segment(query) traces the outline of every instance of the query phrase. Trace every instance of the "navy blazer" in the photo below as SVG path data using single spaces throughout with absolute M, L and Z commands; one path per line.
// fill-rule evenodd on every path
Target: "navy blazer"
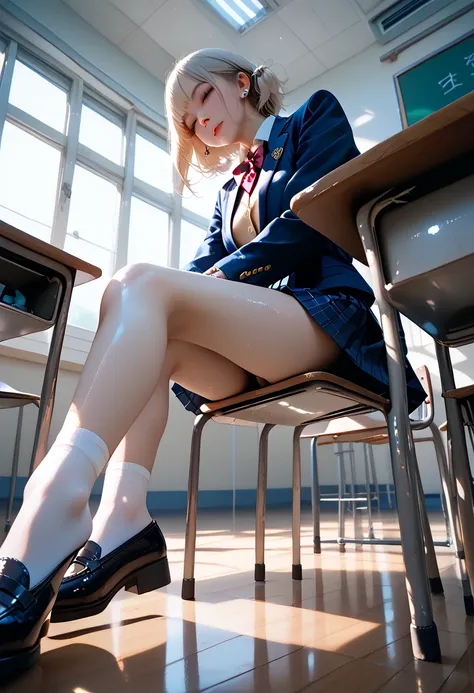
M 353 266 L 351 257 L 332 242 L 304 223 L 290 209 L 290 202 L 293 196 L 323 176 L 359 154 L 350 125 L 340 104 L 332 93 L 322 90 L 312 95 L 306 103 L 288 117 L 277 116 L 271 131 L 267 153 L 260 176 L 259 207 L 261 232 L 248 243 L 238 249 L 233 241 L 231 225 L 238 189 L 234 179 L 227 182 L 219 192 L 214 214 L 207 233 L 194 258 L 184 269 L 201 273 L 214 266 L 222 270 L 228 279 L 268 287 L 287 277 L 289 287 L 316 288 L 320 291 L 330 293 L 331 289 L 363 292 L 373 299 L 372 290 Z M 276 151 L 281 148 L 282 152 L 279 158 Z

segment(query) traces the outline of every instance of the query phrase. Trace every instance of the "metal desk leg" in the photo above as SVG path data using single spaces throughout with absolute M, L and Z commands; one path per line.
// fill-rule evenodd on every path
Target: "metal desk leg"
M 466 569 L 471 585 L 474 579 L 474 517 L 469 468 L 469 461 L 463 422 L 458 400 L 446 398 L 445 403 L 448 426 L 448 449 L 451 471 L 453 475 L 461 525 L 461 532 L 463 537 Z M 436 352 L 440 370 L 441 382 L 443 391 L 455 389 L 454 376 L 448 347 L 436 343 Z
M 255 582 L 265 582 L 265 560 L 264 553 L 265 531 L 266 498 L 267 484 L 268 454 L 268 436 L 274 425 L 266 424 L 263 428 L 260 436 L 259 443 L 258 473 L 257 486 L 256 511 L 256 521 L 255 544 L 256 555 L 255 560 Z
M 71 274 L 71 278 L 66 284 L 56 323 L 54 327 L 43 382 L 40 400 L 40 404 L 33 448 L 30 470 L 30 475 L 45 457 L 47 450 L 47 446 L 54 404 L 61 352 L 63 344 L 75 275 Z
M 4 531 L 7 533 L 11 526 L 11 518 L 13 507 L 16 484 L 18 473 L 18 469 L 20 446 L 21 434 L 23 422 L 23 406 L 18 407 L 18 416 L 14 448 L 9 493 Z
M 320 512 L 321 508 L 320 499 L 320 491 L 318 465 L 317 452 L 317 437 L 311 438 L 311 483 L 313 526 L 313 550 L 315 554 L 320 554 L 321 552 Z
M 200 462 L 201 444 L 202 432 L 205 425 L 212 417 L 208 414 L 198 414 L 195 419 L 192 436 L 190 458 L 188 492 L 185 537 L 184 570 L 184 574 L 182 584 L 182 600 L 193 600 L 195 596 L 195 582 L 194 573 L 196 542 L 197 524 L 197 515 L 198 493 Z
M 300 437 L 305 425 L 295 427 L 293 437 L 293 465 L 292 488 L 292 538 L 293 550 L 292 573 L 292 579 L 297 580 L 302 580 L 301 549 L 301 460 Z
M 396 493 L 403 554 L 406 572 L 408 598 L 411 616 L 411 637 L 414 656 L 419 659 L 430 661 L 439 661 L 441 656 L 438 633 L 434 620 L 424 552 L 424 546 L 417 497 L 416 468 L 416 456 L 408 414 L 407 391 L 404 355 L 399 332 L 399 318 L 387 299 L 379 250 L 375 235 L 375 221 L 377 213 L 386 205 L 373 201 L 363 206 L 357 216 L 357 224 L 372 276 L 374 292 L 380 312 L 387 356 L 391 402 L 391 408 L 387 415 L 392 467 Z

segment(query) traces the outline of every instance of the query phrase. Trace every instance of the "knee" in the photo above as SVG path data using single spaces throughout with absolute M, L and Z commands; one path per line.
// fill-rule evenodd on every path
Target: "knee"
M 119 269 L 109 283 L 108 287 L 115 285 L 121 288 L 129 288 L 146 285 L 150 283 L 155 283 L 164 279 L 170 269 L 149 263 L 135 263 Z
M 101 310 L 101 314 L 114 303 L 120 300 L 125 291 L 136 293 L 137 295 L 150 296 L 150 286 L 166 282 L 166 277 L 170 270 L 160 266 L 149 263 L 136 263 L 124 267 L 117 271 L 108 284 L 102 297 Z

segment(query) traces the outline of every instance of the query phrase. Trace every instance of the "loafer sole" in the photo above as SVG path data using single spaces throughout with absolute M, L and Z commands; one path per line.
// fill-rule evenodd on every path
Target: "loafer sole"
M 27 670 L 34 666 L 40 658 L 40 640 L 47 635 L 50 622 L 48 618 L 43 625 L 37 642 L 33 647 L 18 651 L 9 655 L 0 657 L 0 680 L 6 682 L 17 677 Z
M 171 580 L 167 556 L 161 559 L 132 572 L 120 581 L 104 596 L 99 600 L 82 605 L 78 604 L 69 607 L 56 605 L 53 610 L 51 616 L 51 622 L 57 623 L 71 621 L 96 615 L 104 611 L 112 599 L 124 586 L 127 591 L 141 595 L 155 590 L 170 584 Z

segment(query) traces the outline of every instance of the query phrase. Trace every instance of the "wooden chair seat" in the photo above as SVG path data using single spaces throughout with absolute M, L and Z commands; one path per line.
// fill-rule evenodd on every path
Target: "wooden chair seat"
M 442 395 L 444 398 L 461 400 L 474 395 L 474 383 L 465 387 L 453 389 L 442 393 Z
M 33 403 L 39 406 L 40 396 L 35 394 L 18 391 L 13 388 L 4 382 L 0 382 L 0 409 L 7 409 L 25 406 L 30 403 Z
M 368 413 L 374 411 L 387 412 L 390 404 L 388 400 L 349 381 L 329 373 L 317 371 L 310 372 L 223 400 L 204 404 L 201 408 L 202 412 L 216 417 L 266 424 L 290 426 L 296 427 L 311 422 L 328 420 L 342 416 Z

